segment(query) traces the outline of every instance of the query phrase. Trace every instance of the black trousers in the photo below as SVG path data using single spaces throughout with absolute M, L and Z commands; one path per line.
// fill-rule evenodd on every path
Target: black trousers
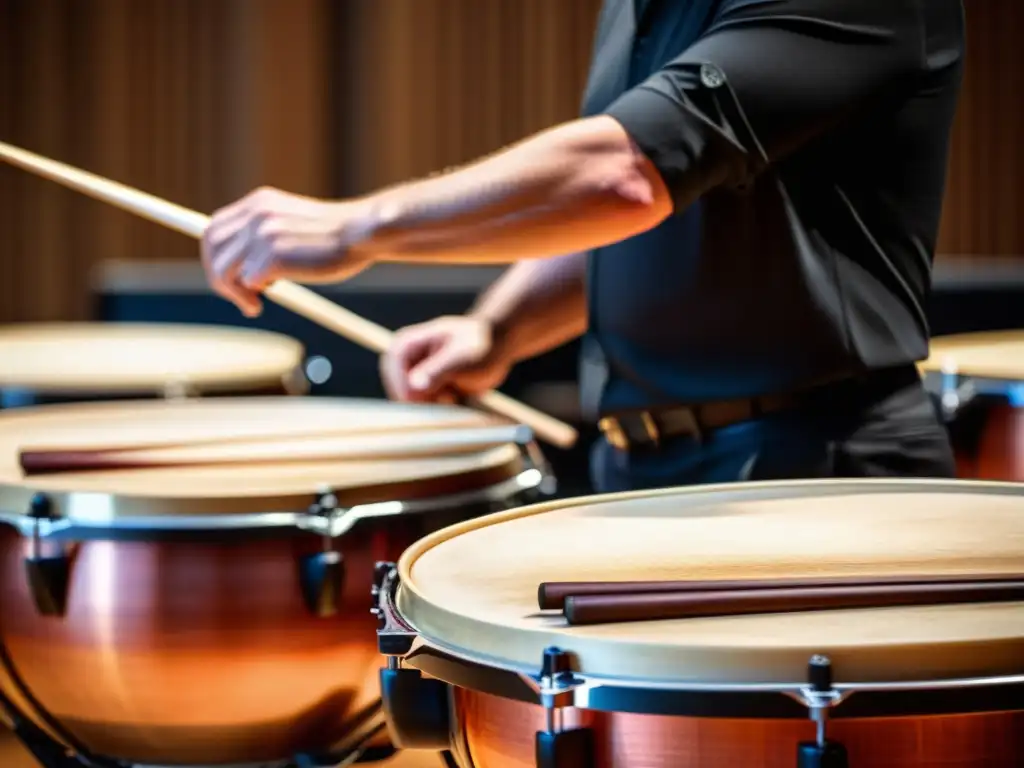
M 913 366 L 881 372 L 820 390 L 800 408 L 723 428 L 700 440 L 685 436 L 665 442 L 658 448 L 641 448 L 627 452 L 617 450 L 602 439 L 595 444 L 591 458 L 591 478 L 597 493 L 728 482 L 789 479 L 889 477 L 954 478 L 955 463 L 947 432 Z

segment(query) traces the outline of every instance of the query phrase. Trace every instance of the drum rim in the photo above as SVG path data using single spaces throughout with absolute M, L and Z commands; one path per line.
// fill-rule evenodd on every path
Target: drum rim
M 131 382 L 115 381 L 68 381 L 66 376 L 28 376 L 10 369 L 0 379 L 0 391 L 25 391 L 45 396 L 73 396 L 87 393 L 109 395 L 163 394 L 167 392 L 206 393 L 229 391 L 240 387 L 254 389 L 287 384 L 301 372 L 307 349 L 301 340 L 280 332 L 242 326 L 203 323 L 111 322 L 41 322 L 34 323 L 0 325 L 0 347 L 4 342 L 5 335 L 17 336 L 35 331 L 48 337 L 64 332 L 89 331 L 98 332 L 95 338 L 126 336 L 132 333 L 154 334 L 153 343 L 159 343 L 160 337 L 193 336 L 199 343 L 216 342 L 226 338 L 240 340 L 278 352 L 288 361 L 282 365 L 262 363 L 240 371 L 222 371 L 213 376 L 198 370 L 185 377 L 159 378 L 133 375 Z
M 446 654 L 494 668 L 496 662 L 481 651 L 458 647 L 438 634 L 422 629 L 416 614 L 425 610 L 431 626 L 457 626 L 463 632 L 470 628 L 493 630 L 494 623 L 475 617 L 468 617 L 441 607 L 423 595 L 411 575 L 414 564 L 421 555 L 446 541 L 468 532 L 510 520 L 593 503 L 606 503 L 663 497 L 691 497 L 718 495 L 724 498 L 777 498 L 797 489 L 817 489 L 823 496 L 854 492 L 883 493 L 924 491 L 955 493 L 982 493 L 1024 497 L 1024 484 L 1006 482 L 942 479 L 899 479 L 895 478 L 829 479 L 763 481 L 734 484 L 722 484 L 595 495 L 539 503 L 464 521 L 426 535 L 405 550 L 396 565 L 397 588 L 394 598 L 395 612 L 413 629 L 419 645 L 437 648 Z M 610 647 L 614 641 L 592 637 L 578 638 L 566 634 L 553 641 L 571 654 L 574 641 L 591 649 Z M 635 677 L 616 678 L 618 687 L 638 686 L 648 690 L 665 686 L 664 682 Z M 862 689 L 876 685 L 896 685 L 882 680 L 841 680 L 837 684 L 855 685 Z M 990 680 L 1007 678 L 1018 673 L 994 675 L 951 675 L 950 679 L 962 677 Z M 532 673 L 509 658 L 504 665 L 508 671 L 520 675 Z M 934 682 L 934 676 L 927 676 L 927 680 L 916 680 L 919 676 L 904 678 L 909 682 Z M 516 632 L 543 634 L 540 630 L 515 629 Z M 1024 677 L 1024 659 L 1018 672 Z M 597 675 L 586 673 L 590 679 L 599 679 Z M 679 680 L 680 685 L 694 685 Z M 784 682 L 783 687 L 795 684 Z
M 563 686 L 546 687 L 539 673 L 541 661 L 533 668 L 473 654 L 421 638 L 402 662 L 405 667 L 415 669 L 456 688 L 544 706 L 545 697 L 558 696 L 561 706 L 604 712 L 713 718 L 793 719 L 808 717 L 815 697 L 807 682 L 773 683 L 697 683 L 628 679 L 574 673 Z M 1024 672 L 1018 675 L 989 676 L 885 682 L 836 682 L 833 687 L 836 697 L 827 704 L 830 719 L 963 714 L 1024 710 Z
M 281 507 L 275 510 L 232 514 L 180 514 L 176 512 L 144 515 L 123 515 L 114 517 L 62 515 L 36 523 L 29 515 L 4 512 L 0 507 L 0 524 L 7 523 L 26 537 L 37 535 L 41 538 L 80 540 L 134 539 L 149 540 L 160 535 L 207 534 L 221 532 L 251 532 L 290 529 L 331 537 L 342 536 L 361 520 L 422 514 L 464 506 L 493 504 L 507 501 L 517 495 L 542 488 L 545 480 L 544 472 L 534 467 L 526 467 L 504 479 L 460 492 L 374 501 L 338 508 L 335 515 L 320 514 L 316 509 L 322 497 L 314 495 L 304 496 L 305 506 Z M 324 496 L 333 493 L 326 488 Z
M 260 496 L 227 496 L 165 497 L 96 492 L 64 491 L 54 492 L 0 483 L 0 520 L 24 530 L 33 530 L 34 522 L 28 511 L 35 497 L 44 496 L 50 501 L 53 520 L 42 520 L 40 530 L 72 528 L 82 530 L 240 530 L 248 528 L 293 527 L 298 520 L 319 529 L 326 517 L 315 510 L 329 497 L 340 518 L 351 514 L 357 517 L 382 516 L 430 511 L 450 503 L 487 502 L 509 491 L 513 493 L 540 487 L 546 479 L 541 469 L 531 466 L 513 443 L 481 452 L 493 457 L 486 465 L 466 470 L 444 472 L 335 490 L 328 482 L 316 492 L 276 493 Z M 401 488 L 419 484 L 444 483 L 451 480 L 465 481 L 466 487 L 454 491 L 403 495 Z

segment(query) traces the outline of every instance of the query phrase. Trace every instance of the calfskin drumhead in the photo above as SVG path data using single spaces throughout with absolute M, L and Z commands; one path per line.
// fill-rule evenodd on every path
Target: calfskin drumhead
M 573 654 L 580 673 L 597 677 L 697 684 L 801 684 L 811 654 L 827 654 L 841 682 L 927 681 L 1024 673 L 1024 603 L 824 611 L 568 627 L 557 612 L 542 613 L 537 606 L 537 586 L 544 581 L 715 579 L 1024 572 L 1024 487 L 1014 484 L 887 480 L 829 480 L 738 484 L 594 497 L 536 505 L 465 522 L 432 534 L 407 550 L 399 563 L 398 609 L 428 643 L 486 665 L 537 672 L 544 648 L 555 645 Z
M 32 323 L 0 327 L 0 387 L 23 389 L 46 394 L 75 394 L 159 393 L 169 387 L 180 387 L 202 393 L 221 391 L 252 391 L 278 386 L 303 364 L 304 348 L 299 341 L 278 333 L 237 327 L 160 323 Z

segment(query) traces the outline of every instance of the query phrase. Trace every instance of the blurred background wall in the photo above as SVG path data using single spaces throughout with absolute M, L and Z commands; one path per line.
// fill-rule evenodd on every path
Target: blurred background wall
M 261 183 L 312 194 L 348 195 L 464 161 L 575 114 L 584 79 L 598 0 L 0 0 L 0 139 L 138 187 L 189 207 L 207 212 Z M 1024 48 L 1015 38 L 1024 26 L 1024 3 L 1007 0 L 969 0 L 969 64 L 953 148 L 940 251 L 948 256 L 1018 258 L 1024 251 L 1024 100 L 1021 96 Z M 104 259 L 151 261 L 195 259 L 195 245 L 187 239 L 18 171 L 0 166 L 0 321 L 85 318 L 90 312 L 89 279 L 93 265 Z
M 473 158 L 534 131 L 574 116 L 582 88 L 598 0 L 85 0 L 0 0 L 0 139 L 206 212 L 264 183 L 315 195 L 350 195 Z M 89 313 L 88 274 L 98 260 L 196 259 L 194 242 L 10 168 L 0 167 L 0 321 L 83 318 Z

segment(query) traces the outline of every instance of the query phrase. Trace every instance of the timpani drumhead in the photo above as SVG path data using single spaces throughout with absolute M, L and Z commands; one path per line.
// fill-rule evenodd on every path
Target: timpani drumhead
M 1024 603 L 846 610 L 626 623 L 569 628 L 559 613 L 538 611 L 537 586 L 544 581 L 715 579 L 1024 572 L 1024 486 L 946 481 L 835 480 L 744 484 L 595 497 L 530 506 L 456 525 L 428 536 L 406 551 L 399 564 L 398 609 L 429 643 L 484 664 L 537 672 L 544 648 L 555 645 L 575 655 L 582 674 L 663 682 L 801 684 L 811 654 L 828 654 L 839 682 L 882 682 L 1019 674 L 1024 673 Z
M 995 331 L 942 336 L 931 339 L 929 358 L 918 365 L 925 372 L 948 372 L 970 377 L 1024 381 L 1024 331 Z
M 112 323 L 51 323 L 14 325 L 0 328 L 0 387 L 29 390 L 44 394 L 68 394 L 85 392 L 97 394 L 158 393 L 174 386 L 197 391 L 250 391 L 279 386 L 303 364 L 304 348 L 300 342 L 281 334 L 245 328 L 178 324 Z
M 111 517 L 135 515 L 252 513 L 304 510 L 325 489 L 335 494 L 341 506 L 471 492 L 512 478 L 524 468 L 520 449 L 516 444 L 473 450 L 418 452 L 405 458 L 400 454 L 364 460 L 289 460 L 285 454 L 275 462 L 102 470 L 23 476 L 18 453 L 27 447 L 74 450 L 117 446 L 176 445 L 228 438 L 279 438 L 289 440 L 301 435 L 348 435 L 363 444 L 375 434 L 393 446 L 397 435 L 412 431 L 442 441 L 453 431 L 497 425 L 494 418 L 463 407 L 404 404 L 375 400 L 292 397 L 162 400 L 57 405 L 0 411 L 0 512 L 20 513 L 33 492 L 42 491 L 80 511 L 90 509 Z

